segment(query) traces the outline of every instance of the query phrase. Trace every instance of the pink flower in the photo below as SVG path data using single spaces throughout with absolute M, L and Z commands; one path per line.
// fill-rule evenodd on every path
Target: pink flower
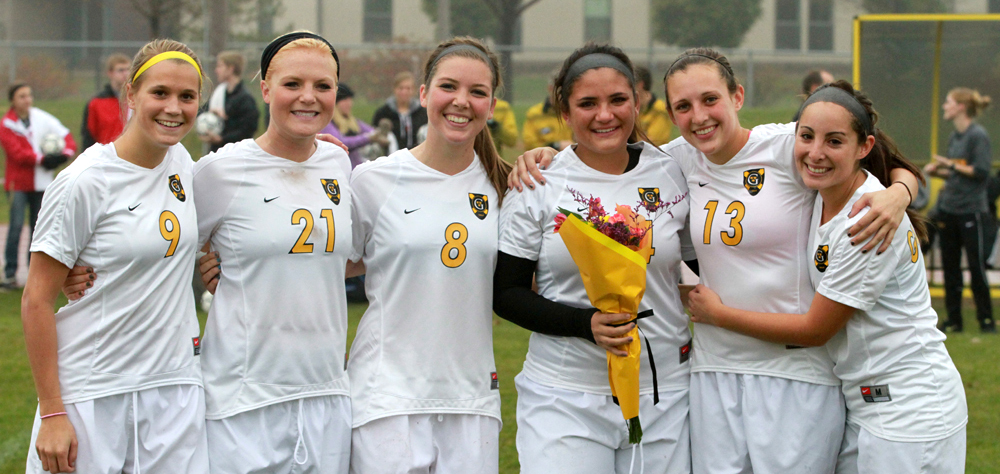
M 556 223 L 555 227 L 554 232 L 558 233 L 560 229 L 562 224 L 564 223 L 567 218 L 568 217 L 564 214 L 560 213 L 554 218 L 555 225 Z
M 610 224 L 625 223 L 626 219 L 621 213 L 617 213 L 609 217 L 608 222 Z

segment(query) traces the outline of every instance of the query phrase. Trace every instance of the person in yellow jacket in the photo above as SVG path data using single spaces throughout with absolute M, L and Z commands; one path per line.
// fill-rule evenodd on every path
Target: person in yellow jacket
M 505 147 L 512 147 L 516 145 L 518 137 L 518 129 L 514 113 L 509 102 L 498 98 L 496 101 L 492 118 L 487 121 L 487 125 L 489 128 L 498 152 Z
M 573 137 L 572 133 L 553 108 L 549 96 L 544 101 L 530 107 L 526 113 L 525 121 L 522 134 L 525 150 L 529 150 L 539 147 L 548 146 L 560 150 L 572 144 Z M 549 95 L 553 84 L 549 83 Z
M 636 76 L 636 83 L 639 102 L 641 106 L 639 121 L 651 143 L 660 146 L 670 141 L 672 129 L 672 123 L 667 112 L 665 102 L 650 92 L 651 76 L 649 69 L 643 66 L 636 66 L 635 70 Z

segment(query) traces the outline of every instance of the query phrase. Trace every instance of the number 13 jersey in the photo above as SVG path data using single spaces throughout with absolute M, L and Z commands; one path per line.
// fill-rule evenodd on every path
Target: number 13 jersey
M 478 157 L 465 170 L 450 176 L 426 166 L 405 149 L 384 158 L 358 166 L 353 173 L 351 186 L 354 193 L 354 250 L 350 258 L 353 262 L 363 258 L 367 268 L 366 291 L 370 304 L 359 325 L 349 361 L 355 427 L 385 416 L 422 413 L 453 413 L 483 415 L 500 419 L 500 402 L 492 344 L 492 281 L 497 255 L 498 197 Z
M 314 154 L 302 163 L 271 155 L 260 148 L 253 139 L 228 145 L 200 160 L 194 167 L 200 242 L 211 239 L 211 248 L 221 253 L 222 273 L 205 329 L 203 364 L 208 419 L 219 419 L 268 405 L 307 397 L 349 394 L 349 382 L 344 367 L 347 327 L 347 311 L 344 279 L 346 261 L 351 248 L 351 220 L 350 163 L 348 155 L 338 147 L 320 141 Z
M 764 124 L 753 129 L 745 146 L 725 164 L 717 165 L 681 137 L 664 146 L 663 150 L 674 156 L 684 171 L 690 190 L 690 231 L 699 263 L 701 283 L 718 293 L 724 304 L 736 308 L 760 312 L 803 314 L 808 311 L 813 296 L 806 249 L 815 192 L 805 187 L 795 168 L 793 154 L 795 138 L 794 124 Z M 832 361 L 824 347 L 804 348 L 771 343 L 706 324 L 695 324 L 692 372 L 722 372 L 771 376 L 824 385 L 840 385 L 832 370 Z

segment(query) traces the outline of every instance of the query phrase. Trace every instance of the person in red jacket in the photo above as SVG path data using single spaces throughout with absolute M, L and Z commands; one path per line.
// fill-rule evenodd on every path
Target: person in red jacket
M 86 104 L 84 111 L 81 129 L 82 149 L 86 149 L 97 143 L 105 144 L 111 142 L 121 134 L 124 125 L 122 109 L 119 100 L 119 93 L 128 77 L 131 60 L 122 53 L 114 53 L 106 61 L 106 72 L 109 82 L 103 89 Z
M 56 118 L 48 113 L 34 107 L 31 87 L 22 83 L 16 83 L 9 88 L 8 96 L 11 106 L 0 122 L 0 144 L 6 153 L 6 169 L 3 188 L 9 193 L 10 205 L 9 227 L 5 251 L 4 277 L 0 282 L 0 288 L 16 288 L 15 276 L 18 265 L 20 237 L 24 221 L 25 207 L 29 209 L 29 235 L 33 231 L 41 205 L 44 188 L 53 180 L 54 170 L 73 156 L 76 150 L 76 144 L 69 130 Z M 61 138 L 64 144 L 61 150 L 48 150 L 48 154 L 42 153 L 42 143 L 53 137 Z

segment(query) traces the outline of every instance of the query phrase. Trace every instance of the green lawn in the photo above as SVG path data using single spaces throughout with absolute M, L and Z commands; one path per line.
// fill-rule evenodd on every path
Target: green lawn
M 966 327 L 970 328 L 966 334 L 949 336 L 947 343 L 950 352 L 963 377 L 969 408 L 967 474 L 996 473 L 996 459 L 1000 458 L 1000 445 L 996 441 L 997 426 L 1000 426 L 1000 361 L 1000 338 L 995 335 L 979 335 L 972 311 L 966 313 Z M 0 372 L 3 376 L 0 380 L 0 474 L 24 473 L 24 460 L 28 447 L 32 419 L 36 405 L 33 385 L 24 350 L 24 344 L 19 315 L 20 291 L 0 293 Z M 513 378 L 521 369 L 527 349 L 528 332 L 508 322 L 494 318 L 494 346 L 502 400 L 503 427 L 500 443 L 500 473 L 517 473 L 518 469 L 515 441 L 516 426 L 514 413 L 516 401 Z M 355 330 L 365 305 L 352 304 L 349 308 L 349 340 L 353 339 Z

